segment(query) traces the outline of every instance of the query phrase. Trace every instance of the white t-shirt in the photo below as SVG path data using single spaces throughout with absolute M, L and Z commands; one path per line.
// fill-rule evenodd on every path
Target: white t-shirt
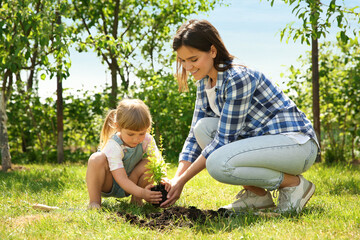
M 220 116 L 220 113 L 218 109 L 215 104 L 216 95 L 215 86 L 211 88 L 211 83 L 209 79 L 206 85 L 205 89 L 207 96 L 210 107 L 214 113 L 218 116 Z
M 124 168 L 123 159 L 126 153 L 126 149 L 131 148 L 124 145 L 121 145 L 117 142 L 114 139 L 110 138 L 103 149 L 101 150 L 106 156 L 109 163 L 110 172 L 120 168 Z M 162 158 L 161 154 L 156 145 L 156 143 L 154 139 L 151 135 L 147 133 L 143 142 L 142 141 L 142 146 L 144 154 L 146 153 L 149 156 L 154 156 L 157 158 Z M 119 137 L 119 133 L 115 133 L 118 134 Z

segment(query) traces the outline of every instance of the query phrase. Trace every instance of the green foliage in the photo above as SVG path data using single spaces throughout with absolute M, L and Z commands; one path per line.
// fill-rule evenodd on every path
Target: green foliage
M 85 51 L 89 49 L 95 50 L 102 62 L 106 64 L 111 72 L 112 78 L 112 96 L 113 100 L 111 104 L 115 108 L 115 101 L 117 94 L 117 76 L 119 75 L 123 89 L 127 92 L 130 81 L 130 73 L 136 74 L 141 69 L 154 69 L 154 65 L 160 65 L 162 69 L 168 67 L 172 64 L 168 57 L 169 50 L 167 46 L 172 37 L 172 31 L 176 28 L 189 16 L 196 13 L 210 11 L 223 1 L 209 0 L 189 0 L 185 1 L 175 0 L 158 0 L 154 1 L 146 0 L 133 0 L 129 1 L 111 0 L 105 1 L 89 0 L 85 1 L 79 0 L 72 1 L 73 13 L 72 19 L 77 24 L 77 31 L 85 37 L 78 39 L 78 51 Z
M 34 88 L 39 80 L 37 75 L 41 73 L 41 80 L 46 78 L 45 72 L 51 78 L 55 75 L 61 76 L 61 79 L 65 79 L 69 75 L 70 61 L 67 57 L 69 54 L 68 50 L 73 29 L 60 21 L 61 17 L 66 17 L 69 12 L 67 1 L 59 0 L 55 2 L 47 0 L 35 1 L 28 0 L 22 1 L 16 1 L 9 0 L 1 2 L 0 15 L 1 24 L 0 39 L 0 78 L 2 81 L 2 92 L 6 100 L 19 101 L 16 106 L 27 118 L 23 116 L 19 118 L 21 122 L 35 129 L 10 129 L 9 131 L 19 131 L 21 140 L 11 144 L 20 143 L 22 151 L 32 153 L 41 151 L 41 155 L 50 156 L 56 155 L 56 151 L 46 138 L 42 139 L 42 131 L 49 130 L 48 128 L 36 129 L 43 125 L 39 109 L 40 104 L 38 95 L 32 100 Z M 37 154 L 29 154 L 29 160 L 32 161 Z M 52 128 L 51 134 L 56 134 L 56 129 Z M 17 91 L 16 96 L 12 96 L 13 90 Z M 22 80 L 26 72 L 27 79 Z M 48 112 L 52 113 L 51 108 Z
M 144 173 L 149 174 L 149 177 L 144 178 L 150 183 L 154 182 L 155 184 L 160 185 L 162 179 L 166 177 L 168 164 L 166 163 L 165 162 L 162 156 L 163 149 L 162 144 L 162 138 L 160 134 L 159 140 L 160 138 L 159 145 L 159 153 L 161 154 L 157 154 L 156 150 L 154 145 L 150 144 L 148 147 L 150 151 L 150 154 L 144 157 L 148 160 L 148 161 L 146 165 L 144 166 L 149 170 Z M 152 136 L 154 136 L 153 134 L 152 132 Z
M 79 95 L 78 96 L 68 95 L 64 98 L 65 103 L 64 114 L 64 141 L 68 147 L 75 151 L 83 152 L 88 155 L 90 153 L 95 151 L 99 143 L 100 130 L 104 119 L 104 113 L 106 113 L 108 109 L 103 106 L 108 106 L 109 97 L 109 93 L 105 91 L 104 92 L 84 91 L 78 91 Z
M 334 25 L 338 26 L 340 39 L 345 43 L 350 39 L 357 36 L 357 31 L 356 25 L 360 23 L 360 17 L 358 10 L 359 6 L 351 7 L 346 6 L 344 0 L 342 5 L 333 0 L 325 2 L 318 0 L 281 0 L 286 4 L 293 7 L 292 12 L 303 23 L 299 26 L 294 26 L 294 22 L 288 24 L 285 28 L 281 30 L 280 35 L 281 41 L 287 34 L 287 41 L 292 38 L 295 41 L 300 39 L 301 43 L 306 43 L 310 45 L 312 39 L 319 39 L 326 36 L 329 32 L 331 27 Z M 273 6 L 275 0 L 267 0 Z
M 1 24 L 0 41 L 0 72 L 2 76 L 7 69 L 12 73 L 18 73 L 23 70 L 28 70 L 37 72 L 42 69 L 49 71 L 50 75 L 56 73 L 60 66 L 63 70 L 65 75 L 68 75 L 68 69 L 70 66 L 70 61 L 65 61 L 64 58 L 68 53 L 69 40 L 72 34 L 73 29 L 67 26 L 63 23 L 59 24 L 55 24 L 57 20 L 58 14 L 67 16 L 69 8 L 64 7 L 67 2 L 59 1 L 54 2 L 47 0 L 38 1 L 26 0 L 21 2 L 17 1 L 8 0 L 2 2 L 0 13 Z M 52 57 L 59 63 L 54 66 L 49 59 Z
M 322 44 L 320 48 L 319 61 L 320 85 L 320 100 L 322 129 L 322 147 L 325 153 L 325 161 L 330 163 L 333 162 L 343 162 L 347 159 L 355 159 L 359 157 L 360 139 L 360 108 L 359 104 L 360 100 L 360 46 L 358 40 L 355 39 L 344 45 L 341 40 L 336 44 L 332 44 L 328 42 Z M 311 84 L 311 57 L 310 54 L 305 57 L 298 58 L 303 64 L 301 68 L 297 69 L 290 67 L 289 76 L 290 80 L 288 84 L 289 88 L 288 93 L 293 96 L 293 99 L 297 104 L 306 114 L 311 116 L 311 98 L 308 98 L 312 91 Z
M 35 1 L 31 0 L 19 1 L 6 0 L 0 3 L 0 69 L 1 89 L 9 99 L 6 111 L 9 115 L 8 127 L 11 152 L 14 162 L 56 162 L 57 128 L 55 97 L 41 99 L 36 88 L 39 79 L 47 81 L 47 77 L 51 78 L 59 74 L 64 81 L 69 75 L 70 62 L 68 49 L 72 43 L 77 44 L 79 51 L 95 50 L 110 69 L 115 69 L 115 74 L 120 75 L 122 84 L 118 90 L 120 94 L 117 99 L 127 96 L 142 98 L 149 105 L 153 116 L 155 133 L 164 135 L 164 156 L 177 157 L 188 133 L 192 115 L 195 92 L 192 88 L 189 93 L 178 94 L 176 83 L 170 72 L 175 58 L 168 45 L 176 28 L 191 15 L 212 10 L 216 5 L 221 5 L 223 1 L 203 0 L 172 1 L 168 0 L 148 1 L 120 1 L 116 0 L 106 1 L 51 1 L 47 0 Z M 109 88 L 105 93 L 81 92 L 76 96 L 64 93 L 64 137 L 65 157 L 68 161 L 83 160 L 91 152 L 96 150 L 100 128 L 103 118 L 103 114 L 110 105 Z M 127 84 L 131 73 L 136 75 L 140 80 L 140 92 L 133 85 L 129 91 Z M 29 77 L 24 79 L 26 72 Z
M 142 91 L 134 91 L 133 96 L 135 98 L 140 98 L 149 106 L 153 120 L 153 126 L 156 137 L 163 136 L 164 155 L 169 159 L 176 159 L 181 151 L 184 142 L 189 132 L 193 113 L 194 104 L 196 97 L 196 88 L 194 82 L 189 81 L 189 92 L 179 93 L 177 83 L 173 75 L 161 72 L 144 71 L 139 73 L 139 77 L 141 81 L 139 88 Z M 155 139 L 159 144 L 159 138 Z
M 51 139 L 56 139 L 56 114 L 54 108 L 50 104 L 51 99 L 47 99 L 45 104 L 41 104 L 39 96 L 30 97 L 31 93 L 19 94 L 15 90 L 9 101 L 7 108 L 7 112 L 9 119 L 8 123 L 9 139 L 9 143 L 12 157 L 17 160 L 24 159 L 22 160 L 28 163 L 35 162 L 46 162 L 48 158 L 56 156 L 56 142 Z
M 35 88 L 32 93 L 18 92 L 24 86 L 15 88 L 7 107 L 9 139 L 11 153 L 15 163 L 23 163 L 56 162 L 56 101 L 51 97 L 42 101 Z M 179 93 L 176 81 L 172 75 L 161 76 L 160 73 L 144 73 L 139 87 L 133 86 L 131 90 L 132 95 L 130 97 L 143 99 L 150 109 L 152 116 L 156 142 L 160 143 L 159 135 L 163 136 L 163 153 L 169 161 L 176 161 L 190 128 L 196 91 L 194 83 L 189 81 L 190 91 L 185 93 Z M 105 114 L 108 110 L 109 103 L 110 87 L 101 92 L 91 91 L 78 91 L 78 94 L 68 94 L 65 88 L 64 93 L 64 145 L 66 162 L 85 161 L 92 152 L 96 151 L 99 141 L 99 135 Z M 125 91 L 120 91 L 121 95 L 119 99 L 125 97 Z
M 32 93 L 18 94 L 15 90 L 8 103 L 7 112 L 9 119 L 8 123 L 9 139 L 11 154 L 16 163 L 25 163 L 56 162 L 56 146 L 57 142 L 56 123 L 56 103 L 52 97 L 42 100 L 35 91 Z M 107 109 L 103 107 L 108 105 L 108 92 L 97 93 L 88 91 L 83 92 L 79 91 L 79 95 L 73 95 L 67 94 L 65 89 L 64 106 L 64 137 L 65 159 L 68 161 L 85 161 L 92 152 L 96 151 L 99 141 L 99 134 L 103 120 L 103 114 Z

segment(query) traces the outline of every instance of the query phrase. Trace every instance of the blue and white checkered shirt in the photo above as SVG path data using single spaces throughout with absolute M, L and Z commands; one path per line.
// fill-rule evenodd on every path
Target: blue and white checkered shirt
M 196 140 L 193 131 L 195 125 L 201 118 L 208 117 L 217 117 L 210 107 L 206 94 L 205 87 L 209 77 L 205 77 L 197 82 L 197 95 L 193 117 L 190 131 L 178 160 L 194 162 L 201 153 L 206 159 L 215 150 L 224 145 L 235 141 L 239 139 L 271 134 L 277 134 L 289 132 L 302 132 L 317 141 L 311 122 L 306 118 L 305 114 L 298 109 L 293 101 L 288 98 L 282 91 L 261 73 L 242 66 L 234 66 L 224 72 L 218 72 L 216 84 L 216 94 L 215 105 L 221 113 L 218 128 L 213 141 L 202 150 Z

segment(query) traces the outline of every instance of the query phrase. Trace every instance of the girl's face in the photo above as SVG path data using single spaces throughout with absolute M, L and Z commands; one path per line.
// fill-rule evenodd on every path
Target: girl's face
M 140 131 L 135 131 L 127 129 L 121 129 L 120 132 L 120 137 L 126 146 L 131 147 L 131 148 L 135 147 L 139 144 L 144 141 L 145 136 L 147 132 L 147 129 Z
M 199 80 L 207 76 L 208 76 L 214 80 L 218 79 L 217 78 L 217 71 L 214 67 L 214 58 L 216 57 L 217 51 L 213 45 L 208 53 L 188 46 L 181 46 L 177 51 L 177 55 L 179 60 L 182 64 L 183 68 L 194 76 L 195 80 Z

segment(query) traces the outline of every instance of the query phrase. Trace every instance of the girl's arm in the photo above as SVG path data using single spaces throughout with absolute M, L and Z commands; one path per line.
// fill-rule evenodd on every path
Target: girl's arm
M 124 191 L 130 194 L 143 199 L 148 202 L 155 204 L 157 204 L 161 201 L 162 197 L 162 196 L 161 192 L 157 191 L 152 191 L 146 188 L 142 188 L 138 186 L 133 182 L 129 179 L 124 168 L 120 168 L 113 171 L 112 170 L 112 174 L 115 180 Z

